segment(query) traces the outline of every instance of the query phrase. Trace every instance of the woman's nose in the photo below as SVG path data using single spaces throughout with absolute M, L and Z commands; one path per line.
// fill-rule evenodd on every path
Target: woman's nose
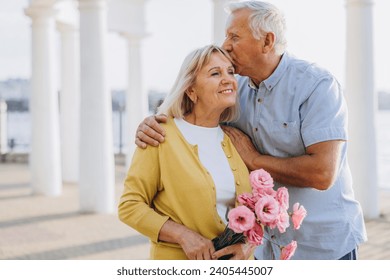
M 229 84 L 234 83 L 235 79 L 231 74 L 228 74 L 224 76 L 221 82 L 223 84 Z

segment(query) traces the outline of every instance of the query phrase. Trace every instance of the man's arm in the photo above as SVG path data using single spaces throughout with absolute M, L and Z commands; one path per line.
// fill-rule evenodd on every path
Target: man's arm
M 271 174 L 274 180 L 282 184 L 291 185 L 301 187 L 310 187 L 319 190 L 326 190 L 333 185 L 338 167 L 341 148 L 344 141 L 335 140 L 322 142 L 314 144 L 306 148 L 306 154 L 301 156 L 286 158 L 282 158 L 265 155 L 260 154 L 256 149 L 248 136 L 236 128 L 230 127 L 224 127 L 224 131 L 228 134 L 237 150 L 245 163 L 250 170 L 262 168 Z
M 139 147 L 144 149 L 148 146 L 146 145 L 157 146 L 161 143 L 164 142 L 165 132 L 159 123 L 167 123 L 167 116 L 163 115 L 156 115 L 154 116 L 150 116 L 144 119 L 138 127 L 136 133 L 135 144 Z

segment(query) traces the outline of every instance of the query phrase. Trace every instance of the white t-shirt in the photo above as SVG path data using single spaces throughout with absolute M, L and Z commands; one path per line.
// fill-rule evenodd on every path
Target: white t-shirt
M 224 222 L 227 223 L 226 214 L 228 207 L 234 207 L 235 197 L 235 192 L 234 177 L 226 156 L 222 148 L 221 143 L 224 137 L 224 134 L 220 126 L 211 128 L 198 126 L 189 123 L 182 119 L 175 118 L 174 121 L 186 140 L 192 145 L 198 145 L 198 152 L 200 161 L 210 174 L 212 176 L 216 189 L 217 210 L 219 215 Z

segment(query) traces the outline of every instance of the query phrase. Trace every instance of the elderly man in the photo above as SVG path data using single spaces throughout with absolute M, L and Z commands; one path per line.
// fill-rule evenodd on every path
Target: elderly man
M 255 259 L 279 259 L 280 247 L 292 240 L 297 240 L 298 247 L 293 259 L 357 259 L 357 246 L 367 239 L 361 207 L 354 197 L 351 175 L 347 160 L 347 109 L 339 83 L 329 72 L 317 66 L 296 58 L 286 52 L 285 23 L 283 13 L 270 3 L 257 1 L 249 1 L 230 4 L 230 15 L 227 22 L 226 37 L 223 47 L 231 56 L 238 76 L 241 113 L 239 119 L 225 128 L 225 132 L 229 135 L 247 166 L 251 170 L 262 168 L 270 173 L 278 186 L 287 186 L 290 194 L 290 206 L 297 201 L 305 206 L 308 214 L 299 231 L 288 228 L 286 233 L 280 234 L 277 229 L 268 231 L 268 241 L 255 250 Z M 141 147 L 147 144 L 155 145 L 162 141 L 164 133 L 155 120 L 164 121 L 164 117 L 160 116 L 153 118 L 149 117 L 139 127 L 135 142 Z

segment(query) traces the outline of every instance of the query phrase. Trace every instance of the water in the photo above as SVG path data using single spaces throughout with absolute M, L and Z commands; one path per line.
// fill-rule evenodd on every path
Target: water
M 31 123 L 30 116 L 29 112 L 9 112 L 8 115 L 7 125 L 8 127 L 7 131 L 8 135 L 8 139 L 9 143 L 13 138 L 16 146 L 11 150 L 15 153 L 29 153 L 29 144 L 31 132 Z M 113 126 L 113 132 L 114 152 L 119 154 L 120 146 L 121 144 L 126 143 L 124 136 L 120 137 L 120 130 L 119 123 L 120 115 L 118 111 L 114 111 L 112 116 Z M 122 116 L 122 133 L 124 130 L 124 123 L 125 113 Z M 119 142 L 121 138 L 122 142 Z M 124 149 L 121 150 L 124 152 Z
M 390 121 L 390 110 L 383 110 L 377 112 L 377 142 L 378 164 L 378 179 L 379 187 L 390 189 Z M 8 139 L 15 139 L 15 146 L 12 152 L 19 153 L 29 153 L 30 125 L 30 115 L 26 112 L 22 113 L 18 112 L 17 113 L 11 112 L 8 115 Z M 114 150 L 115 154 L 119 152 L 120 139 L 119 116 L 119 112 L 115 111 L 113 113 L 113 130 Z M 124 125 L 122 121 L 122 131 L 124 131 Z M 122 137 L 122 143 L 126 142 Z M 126 151 L 123 148 L 122 151 Z

